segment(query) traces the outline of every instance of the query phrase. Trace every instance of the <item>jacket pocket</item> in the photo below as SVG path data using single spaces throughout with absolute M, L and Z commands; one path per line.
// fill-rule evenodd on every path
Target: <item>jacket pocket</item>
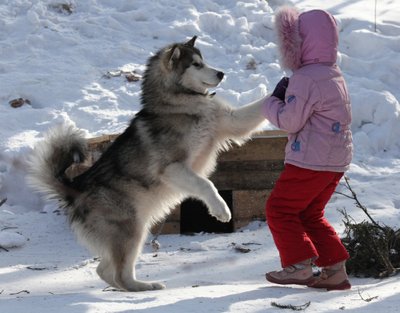
M 332 143 L 332 147 L 331 152 L 329 156 L 329 165 L 336 166 L 346 166 L 351 163 L 353 152 L 352 135 L 350 130 L 346 130 L 335 135 Z
M 325 133 L 318 132 L 310 130 L 304 130 L 299 134 L 299 138 L 304 142 L 304 147 L 305 151 L 304 154 L 304 162 L 311 165 L 322 166 L 330 165 L 329 163 L 329 159 L 332 151 L 332 147 L 331 143 L 333 135 Z

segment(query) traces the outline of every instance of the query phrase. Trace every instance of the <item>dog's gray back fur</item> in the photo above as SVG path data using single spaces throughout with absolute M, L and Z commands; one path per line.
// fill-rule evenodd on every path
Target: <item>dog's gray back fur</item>
M 255 104 L 236 111 L 208 93 L 204 83 L 217 85 L 223 76 L 222 72 L 209 68 L 203 64 L 198 64 L 202 59 L 200 52 L 194 45 L 195 37 L 191 41 L 171 45 L 162 49 L 149 59 L 142 84 L 142 108 L 133 119 L 128 127 L 112 144 L 92 167 L 82 174 L 69 180 L 64 173 L 67 167 L 75 162 L 84 160 L 86 152 L 84 140 L 79 130 L 69 127 L 56 127 L 35 150 L 32 159 L 30 181 L 33 186 L 51 197 L 61 200 L 67 211 L 71 225 L 80 240 L 102 258 L 97 271 L 101 278 L 114 287 L 134 291 L 164 288 L 162 284 L 137 281 L 133 267 L 148 230 L 153 223 L 165 217 L 171 209 L 186 197 L 193 196 L 203 200 L 209 208 L 211 214 L 221 221 L 229 221 L 230 211 L 207 177 L 214 169 L 218 152 L 229 147 L 230 140 L 244 140 L 263 119 L 260 115 L 259 104 Z

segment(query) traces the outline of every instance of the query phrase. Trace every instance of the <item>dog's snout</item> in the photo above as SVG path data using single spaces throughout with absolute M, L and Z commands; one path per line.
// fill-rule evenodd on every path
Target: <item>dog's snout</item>
M 217 73 L 217 77 L 221 80 L 223 79 L 224 75 L 224 73 L 220 71 Z

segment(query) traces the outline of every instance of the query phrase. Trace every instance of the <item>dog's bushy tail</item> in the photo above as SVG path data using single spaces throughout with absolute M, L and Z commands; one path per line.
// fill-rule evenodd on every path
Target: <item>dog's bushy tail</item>
M 50 129 L 46 134 L 44 140 L 36 145 L 29 161 L 29 173 L 27 179 L 29 184 L 37 191 L 42 193 L 48 199 L 55 199 L 61 201 L 63 205 L 69 204 L 73 199 L 76 192 L 69 186 L 70 180 L 65 173 L 66 169 L 74 163 L 80 163 L 84 161 L 87 153 L 87 143 L 81 131 L 72 126 L 62 125 Z

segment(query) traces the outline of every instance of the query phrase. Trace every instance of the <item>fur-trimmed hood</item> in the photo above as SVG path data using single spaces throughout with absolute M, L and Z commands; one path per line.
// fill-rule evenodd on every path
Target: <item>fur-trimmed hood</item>
M 338 32 L 336 22 L 333 16 L 327 12 L 322 10 L 314 10 L 301 13 L 294 7 L 285 6 L 280 9 L 276 15 L 275 22 L 277 33 L 282 67 L 295 70 L 305 65 L 315 63 L 335 63 L 337 58 Z

